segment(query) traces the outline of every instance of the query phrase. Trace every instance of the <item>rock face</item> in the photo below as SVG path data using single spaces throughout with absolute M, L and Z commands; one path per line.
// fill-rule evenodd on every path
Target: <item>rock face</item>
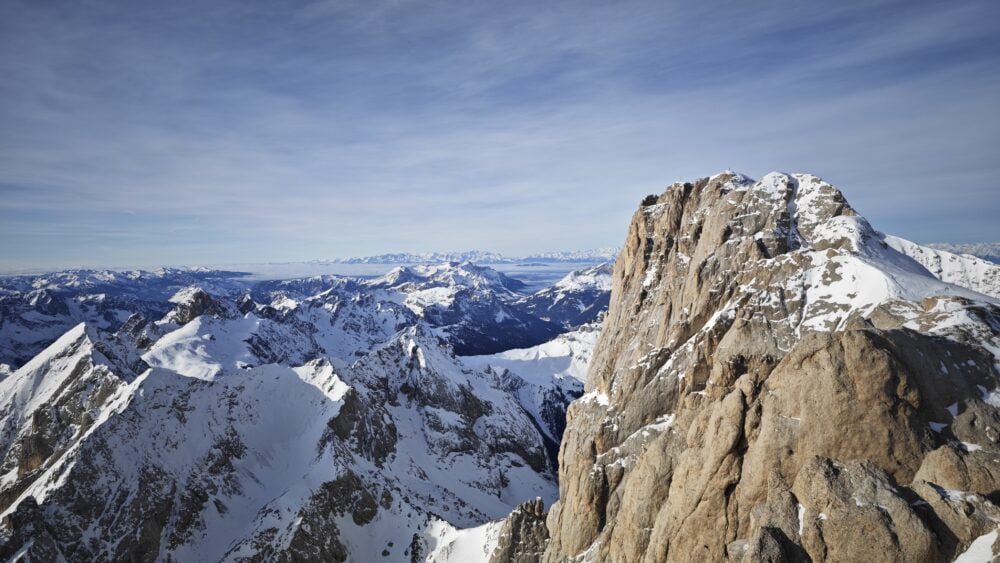
M 560 497 L 547 515 L 547 539 L 535 534 L 494 560 L 520 560 L 544 548 L 544 561 L 937 561 L 954 559 L 975 541 L 989 542 L 1000 520 L 1000 363 L 1000 309 L 991 297 L 945 282 L 889 242 L 852 209 L 839 191 L 814 176 L 773 173 L 756 182 L 737 174 L 727 173 L 670 187 L 660 196 L 648 196 L 634 216 L 614 270 L 612 300 L 594 356 L 584 397 L 571 404 L 559 457 Z
M 492 554 L 491 561 L 511 561 L 517 563 L 536 563 L 544 554 L 545 546 L 548 536 L 545 524 L 545 516 L 543 503 L 540 498 L 520 504 L 504 521 L 499 534 L 496 548 Z
M 182 326 L 203 315 L 208 315 L 226 318 L 234 318 L 239 312 L 238 307 L 231 303 L 214 298 L 205 290 L 196 286 L 182 289 L 169 300 L 176 306 L 162 319 L 166 322 Z

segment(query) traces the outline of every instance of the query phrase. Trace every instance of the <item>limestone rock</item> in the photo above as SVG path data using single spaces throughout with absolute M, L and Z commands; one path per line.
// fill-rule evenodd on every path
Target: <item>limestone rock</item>
M 548 511 L 546 561 L 929 561 L 950 560 L 993 528 L 1000 486 L 1000 395 L 996 353 L 1000 348 L 1000 309 L 992 298 L 941 280 L 908 255 L 898 251 L 854 210 L 839 191 L 815 176 L 772 173 L 756 182 L 738 174 L 728 173 L 670 186 L 662 195 L 646 197 L 634 216 L 614 270 L 611 303 L 591 366 L 585 396 L 571 404 L 559 459 L 560 498 Z
M 545 516 L 542 498 L 538 498 L 521 504 L 505 519 L 498 538 L 498 544 L 492 556 L 490 561 L 508 561 L 516 563 L 535 563 L 540 562 L 548 539 L 548 534 L 545 524 Z

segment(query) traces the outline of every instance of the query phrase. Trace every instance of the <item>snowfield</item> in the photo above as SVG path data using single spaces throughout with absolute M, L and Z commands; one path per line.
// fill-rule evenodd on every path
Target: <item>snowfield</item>
M 105 560 L 140 558 L 209 561 L 232 561 L 281 553 L 301 558 L 403 561 L 486 561 L 496 542 L 503 519 L 518 504 L 538 497 L 551 504 L 557 495 L 555 457 L 567 404 L 578 395 L 598 329 L 590 324 L 573 331 L 535 316 L 518 303 L 532 296 L 518 280 L 467 262 L 397 268 L 382 277 L 366 280 L 325 277 L 243 285 L 214 283 L 177 288 L 163 282 L 152 319 L 138 311 L 115 313 L 116 323 L 80 321 L 0 381 L 0 443 L 3 460 L 0 476 L 0 557 L 31 554 L 32 559 Z M 99 274 L 34 280 L 23 293 L 9 292 L 25 310 L 22 323 L 41 313 L 67 324 L 78 317 L 51 304 L 72 301 L 95 284 L 124 283 L 119 275 Z M 454 345 L 490 350 L 504 329 L 533 346 L 482 356 L 457 356 Z M 52 299 L 40 299 L 34 286 L 56 288 Z M 147 284 L 149 276 L 140 273 L 124 277 Z M 600 290 L 577 298 L 601 300 Z

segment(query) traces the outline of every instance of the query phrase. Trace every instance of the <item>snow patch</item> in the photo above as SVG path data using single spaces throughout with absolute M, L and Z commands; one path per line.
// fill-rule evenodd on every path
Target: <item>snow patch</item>
M 994 555 L 992 547 L 996 541 L 998 536 L 998 530 L 994 530 L 978 538 L 971 543 L 969 547 L 954 560 L 954 563 L 987 563 L 992 560 Z

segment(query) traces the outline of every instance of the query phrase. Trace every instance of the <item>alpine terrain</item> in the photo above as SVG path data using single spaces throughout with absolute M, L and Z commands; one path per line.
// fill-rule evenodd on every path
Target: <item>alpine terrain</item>
M 688 183 L 675 183 L 659 196 L 648 196 L 634 215 L 614 270 L 610 305 L 591 363 L 584 396 L 570 405 L 559 455 L 559 498 L 545 514 L 541 501 L 523 504 L 503 523 L 493 561 L 989 561 L 1000 552 L 1000 288 L 996 264 L 932 249 L 877 232 L 831 185 L 812 175 L 771 173 L 757 181 L 729 172 Z
M 957 244 L 949 243 L 933 243 L 926 246 L 936 249 L 947 251 L 956 254 L 965 254 L 974 256 L 995 263 L 1000 263 L 1000 242 L 988 243 Z
M 465 561 L 489 557 L 486 547 L 499 531 L 498 521 L 524 500 L 556 498 L 556 458 L 569 401 L 579 396 L 597 331 L 591 311 L 607 301 L 609 270 L 570 274 L 565 282 L 534 296 L 517 280 L 470 262 L 397 267 L 378 279 L 326 277 L 249 283 L 236 272 L 165 270 L 153 272 L 83 271 L 1 279 L 0 353 L 0 559 L 18 561 Z M 565 300 L 580 310 L 576 316 L 541 314 L 546 304 Z
M 808 174 L 769 173 L 758 181 L 729 171 L 648 196 L 635 213 L 617 260 L 573 272 L 536 292 L 517 279 L 472 261 L 398 265 L 377 278 L 328 276 L 251 282 L 240 272 L 177 269 L 151 272 L 78 271 L 0 279 L 0 558 L 17 561 L 613 561 L 988 561 L 1000 552 L 1000 264 L 921 245 L 876 231 L 831 184 Z

